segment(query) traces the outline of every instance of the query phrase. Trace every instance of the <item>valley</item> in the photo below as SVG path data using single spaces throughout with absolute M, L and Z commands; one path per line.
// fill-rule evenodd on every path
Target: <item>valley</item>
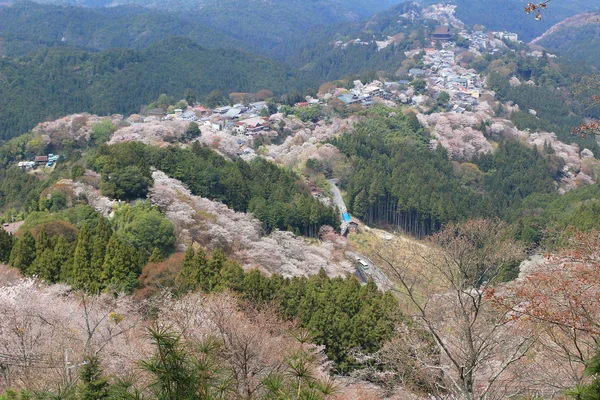
M 514 399 L 595 399 L 598 393 L 598 250 L 600 246 L 600 147 L 594 129 L 600 117 L 595 61 L 575 44 L 589 35 L 586 17 L 595 13 L 580 0 L 549 4 L 540 21 L 522 11 L 522 2 L 376 3 L 362 1 L 266 2 L 260 1 L 100 2 L 86 1 L 17 2 L 0 6 L 0 242 L 0 400 L 171 400 L 220 399 L 235 400 Z

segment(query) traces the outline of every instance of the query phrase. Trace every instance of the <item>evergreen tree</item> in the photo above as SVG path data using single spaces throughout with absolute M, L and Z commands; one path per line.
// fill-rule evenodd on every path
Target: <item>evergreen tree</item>
M 361 190 L 354 200 L 352 211 L 356 215 L 361 218 L 365 218 L 367 216 L 368 208 L 368 195 L 366 190 Z
M 10 255 L 13 245 L 14 241 L 14 237 L 4 229 L 0 229 L 0 263 L 8 263 L 10 259 Z
M 190 107 L 194 105 L 196 102 L 197 101 L 195 93 L 192 88 L 187 88 L 184 93 L 184 98 Z
M 210 261 L 206 262 L 206 255 L 202 249 L 197 252 L 194 262 L 200 273 L 199 279 L 200 287 L 205 291 L 210 292 L 220 285 L 221 281 L 221 271 L 227 261 L 227 258 L 221 249 L 217 249 L 212 252 Z
M 18 239 L 12 249 L 9 261 L 9 265 L 20 270 L 20 271 L 25 274 L 35 259 L 36 251 L 36 243 L 34 238 L 30 231 L 27 230 L 20 239 Z
M 107 223 L 106 219 L 101 215 L 98 220 L 98 225 L 94 231 L 93 242 L 92 254 L 91 261 L 91 269 L 97 273 L 102 270 L 107 249 L 108 244 L 111 237 L 111 232 L 110 228 Z
M 92 242 L 91 233 L 87 223 L 84 223 L 78 235 L 73 258 L 72 279 L 72 283 L 76 288 L 85 289 L 91 292 L 95 292 L 99 290 L 99 277 L 96 271 L 92 268 L 91 260 L 92 258 Z
M 227 261 L 221 270 L 221 283 L 219 288 L 227 288 L 234 291 L 240 291 L 244 280 L 244 270 L 237 263 L 232 260 L 227 260 Z
M 38 274 L 39 278 L 44 280 L 48 282 L 54 283 L 58 281 L 60 276 L 60 264 L 58 264 L 57 259 L 55 255 L 54 250 L 47 248 L 41 255 L 37 256 L 34 263 L 36 270 L 36 274 Z
M 131 292 L 137 284 L 137 280 L 140 270 L 140 258 L 139 253 L 125 243 L 117 234 L 113 234 L 109 241 L 107 252 L 103 266 L 102 279 L 104 286 L 116 291 Z
M 199 137 L 201 134 L 200 130 L 197 123 L 194 122 L 190 122 L 185 134 L 186 138 L 189 140 Z
M 163 261 L 164 259 L 163 255 L 157 247 L 156 246 L 153 250 L 151 255 L 149 259 L 148 258 L 148 263 L 158 263 Z
M 179 277 L 180 283 L 185 290 L 194 290 L 198 282 L 195 278 L 194 263 L 194 259 L 195 253 L 191 242 L 187 247 L 182 261 L 181 270 Z
M 215 279 L 209 270 L 205 251 L 201 247 L 196 254 L 190 244 L 186 250 L 182 264 L 182 269 L 180 275 L 180 280 L 181 284 L 185 290 L 194 290 L 200 287 L 202 289 L 208 291 L 216 286 Z
M 27 273 L 31 275 L 39 274 L 42 268 L 48 269 L 48 263 L 53 263 L 48 255 L 53 253 L 53 247 L 54 247 L 52 238 L 48 235 L 43 228 L 39 233 L 35 244 L 36 248 L 35 259 L 29 268 L 28 267 Z M 42 262 L 44 264 L 43 268 L 41 265 Z M 44 257 L 41 256 L 46 253 Z
M 54 249 L 54 256 L 56 264 L 59 268 L 59 277 L 56 279 L 65 282 L 73 282 L 73 246 L 68 242 L 64 236 L 59 236 Z
M 149 334 L 154 351 L 153 355 L 140 363 L 141 368 L 150 374 L 152 378 L 149 388 L 155 398 L 162 400 L 175 400 L 218 399 L 225 398 L 224 394 L 229 392 L 232 379 L 220 367 L 217 357 L 218 344 L 213 337 L 209 337 L 196 345 L 200 357 L 194 357 L 193 352 L 188 352 L 181 340 L 183 335 L 165 328 L 150 328 Z
M 85 359 L 85 363 L 81 368 L 80 376 L 79 395 L 79 400 L 101 400 L 109 398 L 109 384 L 107 379 L 103 375 L 99 358 L 95 356 L 90 356 Z

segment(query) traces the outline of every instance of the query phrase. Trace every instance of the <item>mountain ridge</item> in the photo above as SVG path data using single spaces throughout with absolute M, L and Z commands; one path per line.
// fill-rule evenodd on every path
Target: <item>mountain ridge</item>
M 536 44 L 563 55 L 592 64 L 597 68 L 600 68 L 600 55 L 595 51 L 600 45 L 600 11 L 582 13 L 568 18 L 553 26 L 541 35 L 533 40 L 530 44 Z

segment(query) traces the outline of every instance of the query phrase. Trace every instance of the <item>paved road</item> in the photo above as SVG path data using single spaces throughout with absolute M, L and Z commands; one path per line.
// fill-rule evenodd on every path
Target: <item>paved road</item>
M 339 188 L 336 185 L 338 180 L 334 179 L 330 179 L 328 180 L 331 185 L 331 190 L 333 197 L 333 204 L 339 208 L 340 212 L 340 218 L 342 218 L 343 223 L 343 219 L 341 215 L 342 214 L 348 211 L 347 210 L 347 209 Z
M 388 290 L 393 288 L 393 284 L 387 277 L 372 261 L 362 254 L 354 253 L 346 253 L 352 258 L 356 265 L 358 265 L 358 259 L 363 260 L 367 263 L 369 267 L 366 274 L 368 278 L 372 278 L 379 288 L 383 290 Z M 347 224 L 345 223 L 342 215 L 347 211 L 344 200 L 338 187 L 336 185 L 338 180 L 332 179 L 328 180 L 331 185 L 331 190 L 333 197 L 333 203 L 340 209 L 340 217 L 342 224 L 341 228 L 343 233 L 344 228 Z
M 367 263 L 369 268 L 366 271 L 367 278 L 372 278 L 375 283 L 379 289 L 384 290 L 389 290 L 394 288 L 393 284 L 381 269 L 380 269 L 368 258 L 362 254 L 356 253 L 347 253 L 358 263 L 359 259 Z M 362 278 L 361 280 L 365 282 Z
M 339 188 L 336 186 L 337 180 L 335 179 L 330 179 L 328 180 L 331 185 L 331 190 L 333 197 L 333 204 L 338 207 L 341 224 L 340 225 L 340 232 L 344 235 L 346 231 L 348 227 L 347 222 L 343 219 L 343 214 L 347 212 L 347 209 Z

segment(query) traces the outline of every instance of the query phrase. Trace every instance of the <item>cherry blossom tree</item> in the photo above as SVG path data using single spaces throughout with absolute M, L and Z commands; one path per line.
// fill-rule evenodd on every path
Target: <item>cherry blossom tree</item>
M 586 365 L 597 352 L 600 339 L 600 310 L 598 306 L 600 299 L 600 232 L 595 231 L 582 234 L 578 234 L 569 239 L 564 250 L 556 254 L 548 255 L 533 269 L 519 279 L 494 293 L 493 299 L 499 306 L 509 311 L 510 318 L 523 325 L 533 326 L 541 333 L 538 348 L 560 364 L 551 378 L 546 381 L 562 390 L 585 382 L 584 370 Z
M 442 392 L 453 394 L 458 399 L 500 399 L 523 392 L 522 383 L 512 377 L 511 368 L 525 356 L 534 342 L 535 336 L 507 317 L 509 310 L 499 310 L 489 296 L 495 282 L 506 269 L 515 265 L 522 256 L 522 249 L 508 237 L 508 226 L 500 221 L 475 220 L 460 224 L 451 224 L 427 240 L 427 246 L 415 245 L 411 251 L 398 251 L 393 241 L 378 243 L 373 251 L 377 260 L 398 284 L 398 294 L 405 304 L 406 312 L 414 317 L 433 338 L 440 354 L 440 361 L 436 365 L 423 361 L 424 368 L 438 371 L 442 375 L 438 385 Z

